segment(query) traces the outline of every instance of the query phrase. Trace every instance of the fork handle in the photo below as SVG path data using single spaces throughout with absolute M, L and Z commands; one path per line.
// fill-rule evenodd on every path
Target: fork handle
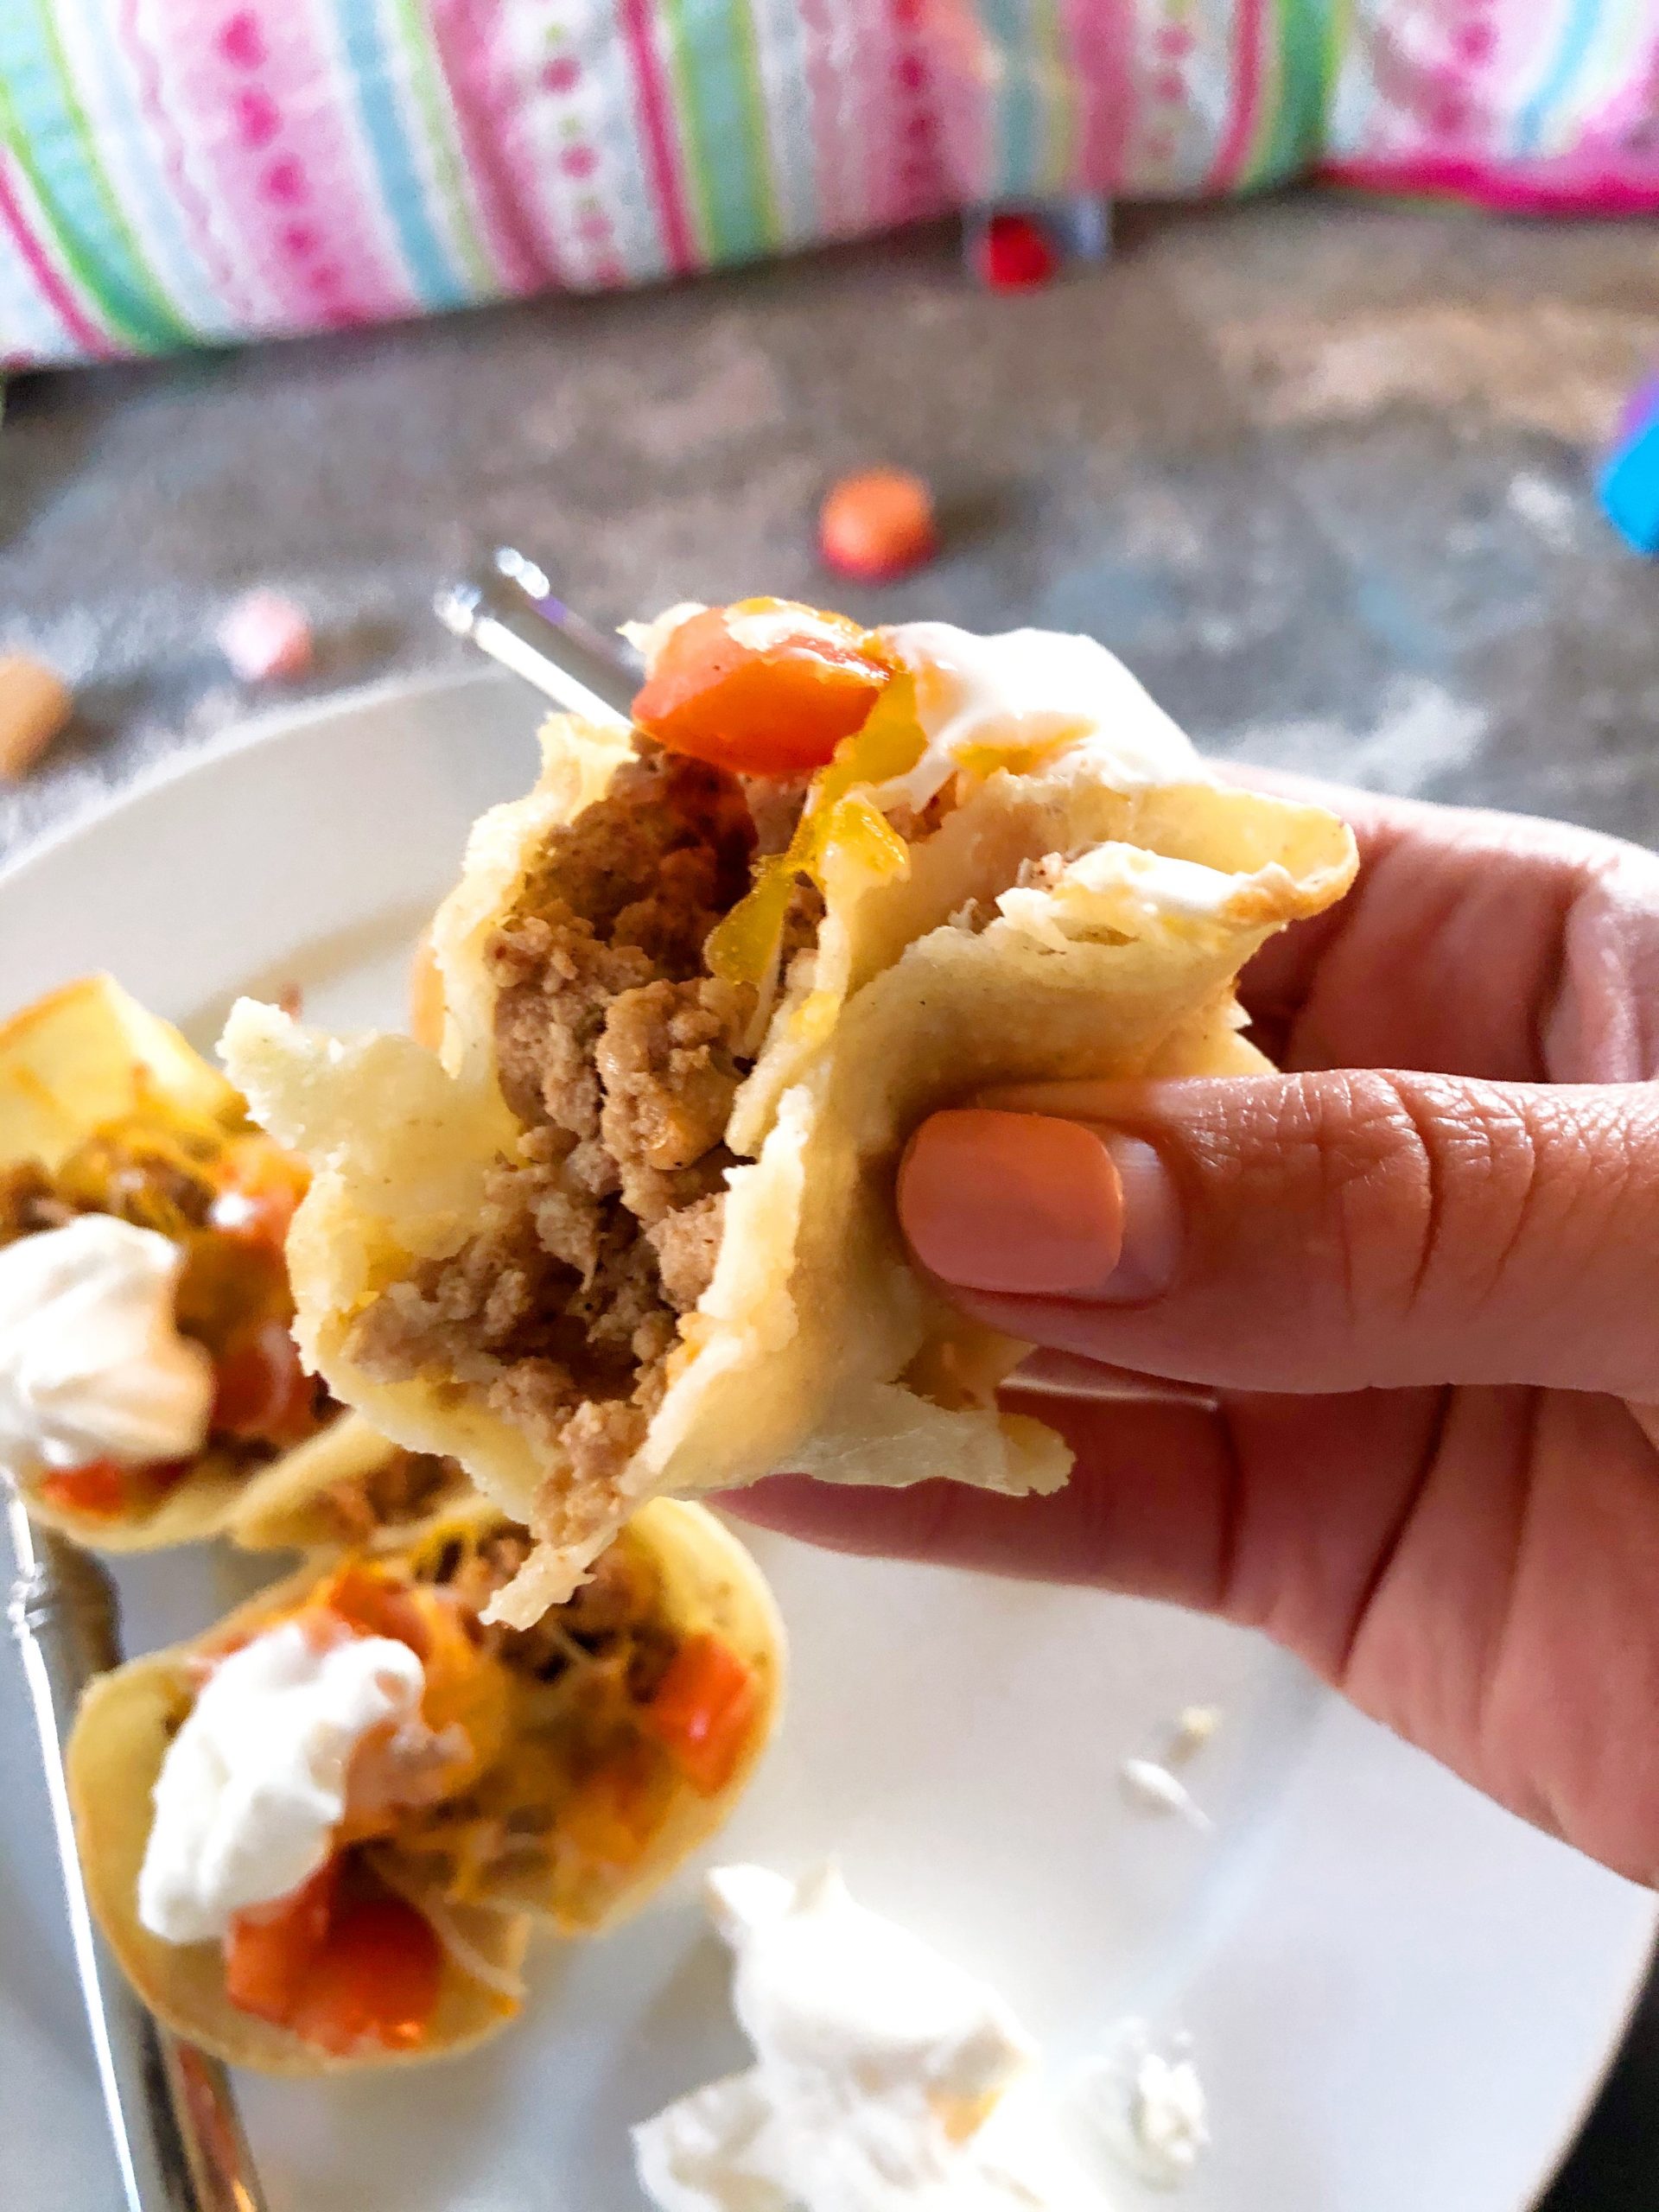
M 133 1992 L 94 1926 L 76 1844 L 62 1753 L 81 1691 L 94 1675 L 120 1662 L 113 1589 L 99 1563 L 52 1533 L 35 1531 L 16 1496 L 8 1501 L 7 1519 L 16 1576 L 8 1611 L 39 1740 L 73 1947 L 125 2212 L 267 2212 L 226 2069 L 157 2022 Z

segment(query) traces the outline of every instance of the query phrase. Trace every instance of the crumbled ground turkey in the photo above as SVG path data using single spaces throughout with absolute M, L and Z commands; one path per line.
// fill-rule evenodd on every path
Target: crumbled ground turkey
M 677 1638 L 659 1616 L 660 1584 L 652 1564 L 624 1537 L 599 1555 L 588 1579 L 564 1605 L 552 1608 L 527 1630 L 480 1623 L 475 1632 L 486 1649 L 520 1671 L 543 1681 L 555 1680 L 582 1652 L 600 1659 L 616 1654 L 622 1662 L 628 1694 L 643 1703 L 653 1694 L 674 1656 Z M 454 1556 L 440 1561 L 436 1579 L 448 1584 L 465 1610 L 475 1617 L 524 1565 L 533 1541 L 523 1531 L 503 1530 L 476 1548 L 456 1548 Z
M 396 1448 L 372 1467 L 334 1484 L 318 1503 L 336 1541 L 353 1544 L 367 1542 L 380 1529 L 412 1520 L 432 1509 L 445 1493 L 465 1484 L 455 1460 Z
M 702 951 L 710 929 L 747 890 L 756 849 L 782 851 L 798 816 L 804 786 L 755 785 L 637 740 L 637 758 L 615 775 L 606 795 L 553 836 L 487 952 L 496 988 L 495 1046 L 502 1094 L 524 1128 L 515 1154 L 491 1171 L 475 1231 L 459 1252 L 390 1286 L 355 1325 L 350 1356 L 377 1378 L 402 1379 L 432 1369 L 483 1395 L 561 1471 L 543 1533 L 557 1536 L 562 1503 L 576 1526 L 639 1446 L 664 1389 L 663 1364 L 680 1321 L 706 1290 L 718 1255 L 728 1153 L 722 1141 L 734 1095 L 749 1065 L 742 1055 L 756 994 L 704 973 Z M 808 887 L 791 919 L 789 950 L 812 942 L 820 909 Z
M 25 1160 L 0 1170 L 0 1246 L 42 1230 L 63 1225 L 74 1217 L 74 1209 L 57 1198 L 52 1179 L 36 1160 Z

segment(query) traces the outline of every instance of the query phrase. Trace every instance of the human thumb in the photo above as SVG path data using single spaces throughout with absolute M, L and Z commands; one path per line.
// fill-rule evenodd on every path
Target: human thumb
M 1039 1086 L 994 1094 L 984 1106 L 936 1115 L 916 1133 L 899 1173 L 899 1212 L 917 1258 L 963 1306 L 1007 1332 L 1114 1365 L 1232 1390 L 1321 1392 L 1441 1382 L 1535 1383 L 1659 1399 L 1659 1089 L 1644 1085 L 1527 1085 L 1379 1070 L 1298 1075 Z

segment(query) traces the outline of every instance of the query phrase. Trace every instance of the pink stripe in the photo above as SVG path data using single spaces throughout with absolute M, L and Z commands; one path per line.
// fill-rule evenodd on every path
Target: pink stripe
M 236 247 L 240 268 L 257 279 L 269 303 L 264 327 L 289 330 L 372 321 L 409 313 L 420 304 L 390 240 L 353 127 L 353 103 L 321 24 L 300 0 L 245 0 L 227 10 L 221 0 L 163 0 L 153 43 L 159 73 L 155 97 L 171 111 L 194 174 Z
M 43 299 L 50 305 L 80 353 L 99 359 L 117 359 L 118 352 L 105 333 L 91 322 L 83 313 L 75 296 L 53 265 L 42 244 L 34 236 L 8 176 L 9 160 L 0 161 L 0 222 L 10 232 Z
M 1121 0 L 1072 0 L 1068 13 L 1073 79 L 1083 87 L 1082 111 L 1071 186 L 1072 189 L 1111 192 L 1121 189 L 1126 172 L 1126 152 L 1135 110 L 1135 56 L 1132 10 Z
M 918 212 L 912 178 L 904 174 L 909 162 L 921 167 L 905 145 L 905 120 L 912 101 L 904 77 L 923 14 L 923 0 L 869 0 L 868 23 L 857 50 L 866 108 L 858 127 L 865 164 L 869 223 L 877 230 L 889 230 L 912 219 Z
M 654 35 L 654 16 L 649 0 L 621 0 L 620 20 L 636 89 L 639 120 L 666 265 L 677 275 L 697 268 L 700 258 L 693 235 L 680 169 L 677 138 L 671 115 L 671 103 Z
M 456 117 L 462 152 L 474 184 L 491 251 L 506 289 L 517 295 L 531 294 L 555 280 L 557 275 L 526 216 L 506 152 L 497 89 L 493 79 L 493 35 L 500 15 L 499 0 L 431 0 L 431 32 Z
M 1223 193 L 1231 190 L 1248 162 L 1261 95 L 1263 24 L 1266 0 L 1240 0 L 1236 56 L 1236 96 L 1226 130 L 1205 182 L 1205 190 Z
M 1542 169 L 1508 175 L 1478 162 L 1425 156 L 1389 160 L 1341 161 L 1322 163 L 1316 174 L 1320 181 L 1339 186 L 1399 194 L 1458 197 L 1503 212 L 1524 214 L 1582 214 L 1619 217 L 1659 211 L 1659 178 L 1645 182 L 1620 173 L 1586 166 L 1574 177 L 1569 164 L 1552 174 Z
M 814 156 L 814 183 L 820 233 L 828 239 L 849 236 L 857 226 L 856 202 L 851 193 L 849 67 L 855 45 L 850 28 L 835 20 L 836 0 L 798 0 Z
M 188 228 L 213 286 L 234 322 L 245 328 L 257 328 L 263 319 L 253 296 L 244 285 L 215 234 L 209 204 L 197 188 L 185 162 L 181 143 L 162 92 L 160 71 L 138 18 L 140 0 L 121 0 L 117 31 L 131 63 L 135 99 L 155 145 L 181 220 Z

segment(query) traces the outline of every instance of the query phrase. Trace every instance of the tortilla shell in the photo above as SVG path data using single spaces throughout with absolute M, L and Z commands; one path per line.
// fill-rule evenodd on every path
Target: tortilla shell
M 524 1622 L 565 1596 L 614 1527 L 646 1497 L 740 1484 L 785 1466 L 834 1480 L 900 1484 L 944 1476 L 1010 1494 L 1056 1489 L 1069 1472 L 1068 1447 L 1038 1421 L 998 1411 L 993 1393 L 1025 1348 L 964 1322 L 908 1267 L 892 1198 L 902 1145 L 925 1115 L 996 1082 L 1247 1071 L 1267 1064 L 1241 1039 L 1234 978 L 1269 934 L 1340 897 L 1357 865 L 1351 834 L 1322 809 L 1200 780 L 1128 791 L 1112 788 L 1087 747 L 1062 750 L 1033 772 L 988 773 L 896 873 L 873 869 L 866 852 L 832 843 L 823 861 L 826 908 L 815 959 L 798 965 L 734 1109 L 727 1140 L 736 1153 L 716 1273 L 670 1359 L 668 1388 L 642 1443 L 604 1507 L 575 1510 L 564 1495 L 565 1475 L 481 1398 L 441 1376 L 383 1382 L 358 1368 L 346 1351 L 354 1320 L 387 1281 L 463 1243 L 489 1168 L 519 1134 L 496 1082 L 487 943 L 513 904 L 549 830 L 572 819 L 629 756 L 628 739 L 556 717 L 543 730 L 544 772 L 530 797 L 483 816 L 433 935 L 446 998 L 442 1058 L 405 1037 L 334 1040 L 245 1000 L 233 1010 L 222 1049 L 260 1121 L 315 1168 L 289 1247 L 302 1350 L 339 1395 L 401 1443 L 457 1457 L 486 1493 L 543 1540 L 495 1614 Z
M 137 1919 L 137 1885 L 149 1834 L 150 1799 L 172 1731 L 192 1701 L 191 1657 L 241 1626 L 252 1627 L 296 1605 L 329 1567 L 319 1558 L 249 1601 L 200 1637 L 125 1665 L 92 1682 L 82 1699 L 66 1755 L 69 1790 L 91 1904 L 124 1970 L 145 2002 L 168 2024 L 221 2058 L 269 2072 L 315 2075 L 452 2055 L 494 2032 L 514 2008 L 448 1963 L 432 2035 L 419 2051 L 340 2059 L 234 2007 L 225 1995 L 219 1945 L 171 1946 L 149 1933 Z M 645 1507 L 631 1527 L 661 1575 L 663 1607 L 677 1634 L 715 1633 L 754 1673 L 758 1703 L 742 1757 L 723 1788 L 705 1796 L 684 1783 L 675 1790 L 658 1828 L 603 1912 L 584 1919 L 556 1910 L 545 1891 L 522 1876 L 503 1881 L 472 1905 L 444 1904 L 443 1914 L 494 1967 L 515 1974 L 534 1923 L 567 1938 L 596 1935 L 633 1916 L 688 1856 L 706 1843 L 730 1815 L 765 1751 L 782 1705 L 785 1633 L 766 1584 L 742 1545 L 702 1508 L 665 1499 Z M 414 1543 L 441 1546 L 455 1529 L 504 1522 L 496 1510 L 476 1497 L 424 1522 Z M 442 1894 L 442 1883 L 429 1859 L 382 1846 L 398 1870 L 395 1887 L 412 1898 Z
M 243 1103 L 222 1075 L 196 1053 L 177 1029 L 145 1010 L 108 975 L 98 975 L 67 984 L 13 1014 L 0 1027 L 0 1164 L 35 1157 L 51 1170 L 96 1127 L 156 1097 L 191 1115 L 235 1124 L 244 1118 Z
M 226 1993 L 220 1947 L 215 1942 L 174 1946 L 152 1935 L 137 1918 L 137 1882 L 149 1832 L 151 1795 L 173 1732 L 192 1702 L 191 1654 L 240 1624 L 253 1623 L 296 1604 L 318 1575 L 310 1567 L 259 1594 L 203 1637 L 135 1661 L 94 1680 L 81 1699 L 65 1758 L 70 1800 L 90 1904 L 128 1979 L 156 2016 L 200 2048 L 229 2063 L 273 2074 L 313 2075 L 418 2063 L 457 2054 L 500 2029 L 518 2007 L 461 1972 L 447 1958 L 438 2005 L 428 2037 L 416 2050 L 343 2056 L 326 2052 L 232 2005 Z M 528 1946 L 529 1923 L 522 1916 L 483 1908 L 448 1908 L 467 1939 L 502 1974 L 516 1974 Z
M 215 1121 L 229 1130 L 247 1125 L 245 1103 L 221 1073 L 199 1055 L 173 1026 L 151 1014 L 107 975 L 99 975 L 68 984 L 16 1014 L 0 1027 L 0 1166 L 33 1158 L 51 1170 L 99 1126 L 147 1104 L 159 1103 L 190 1119 Z M 157 1549 L 205 1540 L 220 1529 L 253 1479 L 230 1455 L 210 1448 L 201 1453 L 192 1471 L 146 1512 L 119 1518 L 86 1512 L 45 1499 L 28 1480 L 18 1485 L 31 1517 L 105 1554 Z M 262 1474 L 273 1476 L 284 1462 L 278 1458 Z
M 358 1414 L 347 1413 L 245 1482 L 225 1522 L 225 1532 L 239 1548 L 253 1551 L 330 1548 L 341 1544 L 337 1524 L 319 1503 L 334 1486 L 372 1471 L 397 1449 Z M 417 1527 L 471 1492 L 463 1476 L 455 1491 L 439 1495 L 411 1524 Z M 410 1524 L 394 1523 L 377 1533 L 375 1545 L 408 1535 Z

